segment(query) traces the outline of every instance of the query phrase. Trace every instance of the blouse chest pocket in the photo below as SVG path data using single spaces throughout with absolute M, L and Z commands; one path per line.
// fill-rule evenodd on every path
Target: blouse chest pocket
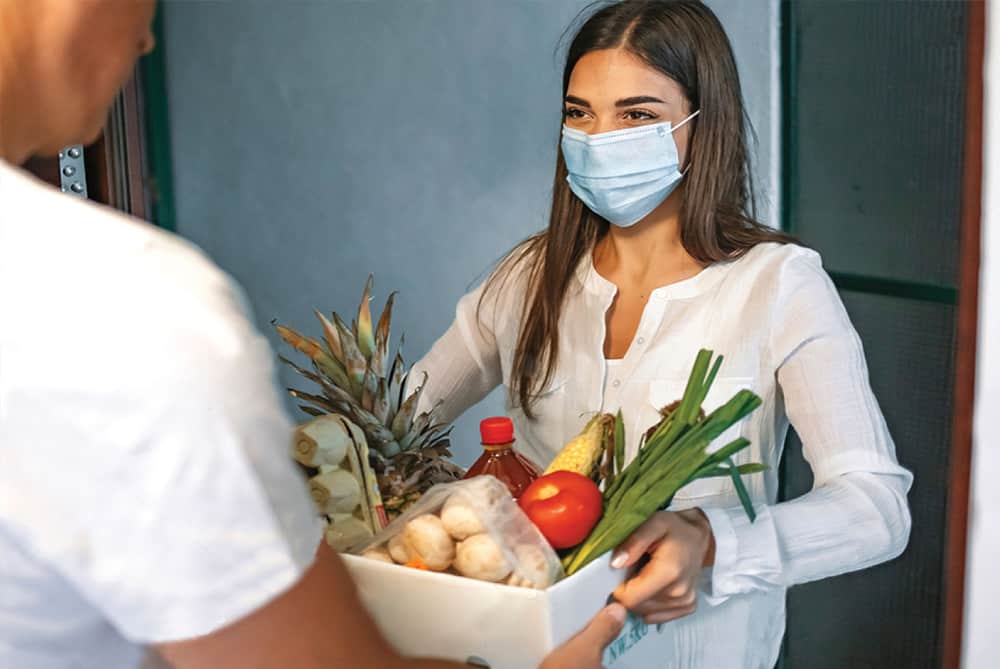
M 681 488 L 675 496 L 671 507 L 684 508 L 697 506 L 697 500 L 735 494 L 731 480 L 726 477 L 714 477 L 696 480 Z M 727 402 L 740 390 L 753 390 L 753 379 L 749 377 L 718 377 L 713 383 L 702 407 L 707 415 Z M 650 382 L 649 395 L 650 403 L 656 411 L 681 399 L 688 379 L 661 379 Z M 710 444 L 707 450 L 713 452 L 740 437 L 744 420 L 724 432 Z

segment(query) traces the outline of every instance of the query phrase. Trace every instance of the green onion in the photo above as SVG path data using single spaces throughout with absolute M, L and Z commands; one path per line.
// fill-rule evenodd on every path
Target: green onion
M 678 407 L 665 416 L 648 437 L 631 463 L 621 469 L 624 428 L 619 412 L 615 425 L 616 475 L 607 483 L 604 495 L 604 514 L 587 539 L 564 558 L 563 563 L 567 575 L 573 574 L 604 553 L 618 546 L 656 511 L 667 507 L 678 490 L 696 479 L 730 475 L 745 511 L 752 522 L 756 516 L 741 476 L 760 472 L 768 469 L 762 464 L 752 463 L 735 466 L 732 456 L 749 446 L 749 441 L 740 437 L 712 453 L 706 452 L 707 447 L 724 432 L 747 416 L 761 404 L 760 398 L 750 391 L 740 390 L 727 403 L 702 418 L 702 406 L 722 364 L 723 357 L 719 356 L 712 362 L 712 351 L 700 350 Z

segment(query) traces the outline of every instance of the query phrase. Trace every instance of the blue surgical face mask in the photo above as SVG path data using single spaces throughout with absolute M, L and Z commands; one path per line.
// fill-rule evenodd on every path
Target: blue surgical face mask
M 646 217 L 671 194 L 683 177 L 680 169 L 678 151 L 672 134 L 701 111 L 697 110 L 673 128 L 669 122 L 591 135 L 579 130 L 563 126 L 561 146 L 568 173 L 567 180 L 573 192 L 595 213 L 617 226 L 629 227 Z

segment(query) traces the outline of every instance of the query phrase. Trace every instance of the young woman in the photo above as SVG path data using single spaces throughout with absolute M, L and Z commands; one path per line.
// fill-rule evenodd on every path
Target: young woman
M 454 418 L 502 382 L 522 450 L 544 466 L 581 427 L 588 413 L 622 409 L 627 419 L 628 455 L 635 455 L 639 435 L 657 420 L 657 409 L 679 398 L 698 349 L 708 347 L 726 358 L 705 407 L 709 411 L 745 387 L 763 397 L 763 405 L 719 443 L 741 434 L 753 443 L 739 460 L 765 462 L 768 472 L 745 478 L 758 513 L 755 523 L 748 521 L 728 478 L 695 481 L 677 494 L 671 511 L 659 512 L 618 549 L 612 563 L 625 569 L 648 553 L 651 561 L 614 594 L 650 623 L 672 622 L 661 630 L 672 637 L 670 667 L 773 667 L 783 633 L 785 589 L 792 585 L 870 566 L 900 554 L 911 528 L 906 498 L 912 475 L 898 464 L 892 440 L 870 387 L 861 343 L 818 256 L 755 220 L 748 167 L 747 127 L 736 66 L 728 38 L 713 12 L 696 0 L 626 0 L 600 9 L 583 24 L 569 47 L 563 80 L 564 120 L 549 227 L 510 252 L 485 284 L 459 302 L 455 323 L 417 367 L 430 373 L 425 400 L 444 402 L 447 418 Z M 797 499 L 776 504 L 778 465 L 789 424 L 796 428 L 815 477 L 814 490 Z

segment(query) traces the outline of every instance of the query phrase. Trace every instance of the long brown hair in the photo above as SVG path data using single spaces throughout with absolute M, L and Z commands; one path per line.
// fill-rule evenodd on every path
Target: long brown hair
M 728 37 L 714 13 L 699 0 L 626 0 L 608 5 L 605 1 L 582 12 L 585 19 L 569 45 L 563 75 L 563 96 L 567 92 L 571 74 L 579 58 L 592 51 L 623 48 L 680 84 L 692 109 L 702 110 L 694 119 L 680 216 L 682 244 L 689 255 L 704 265 L 736 258 L 761 242 L 791 242 L 790 238 L 756 221 L 756 206 L 749 168 L 748 136 L 753 132 L 744 107 L 736 63 Z M 610 223 L 590 210 L 567 186 L 567 169 L 560 149 L 557 160 L 549 228 L 525 241 L 505 257 L 488 281 L 479 304 L 517 270 L 526 271 L 526 291 L 509 387 L 510 396 L 531 418 L 533 397 L 550 382 L 559 354 L 558 326 L 565 298 L 576 267 L 608 229 Z

